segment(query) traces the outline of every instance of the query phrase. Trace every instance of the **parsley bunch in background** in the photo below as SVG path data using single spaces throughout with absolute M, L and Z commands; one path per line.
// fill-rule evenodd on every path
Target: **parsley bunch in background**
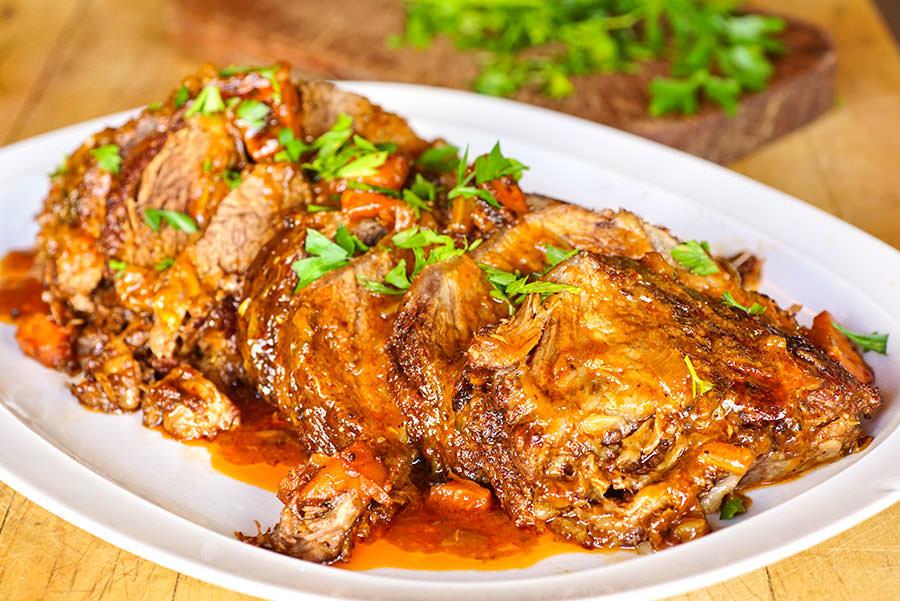
M 405 34 L 388 39 L 394 46 L 405 43 L 418 48 L 427 47 L 436 35 L 448 35 L 458 49 L 486 51 L 487 60 L 472 86 L 478 93 L 508 97 L 524 87 L 536 87 L 550 97 L 560 98 L 575 92 L 571 77 L 599 72 L 635 70 L 636 62 L 665 57 L 671 64 L 670 76 L 654 78 L 650 86 L 651 100 L 648 110 L 654 117 L 668 112 L 695 113 L 703 97 L 734 113 L 741 92 L 765 89 L 774 70 L 769 57 L 784 50 L 773 35 L 784 29 L 784 21 L 775 17 L 737 13 L 738 0 L 405 0 L 406 16 Z

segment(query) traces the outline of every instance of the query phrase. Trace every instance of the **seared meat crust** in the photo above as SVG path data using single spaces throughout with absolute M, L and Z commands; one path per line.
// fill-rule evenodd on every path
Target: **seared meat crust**
M 742 486 L 787 476 L 850 451 L 865 441 L 860 419 L 878 407 L 879 397 L 873 386 L 861 383 L 801 334 L 785 333 L 761 318 L 724 305 L 720 299 L 690 287 L 659 255 L 651 254 L 640 260 L 582 252 L 548 272 L 546 280 L 578 287 L 578 292 L 562 292 L 544 300 L 533 294 L 512 317 L 479 331 L 466 352 L 466 364 L 454 398 L 458 433 L 479 452 L 461 456 L 464 472 L 485 473 L 503 505 L 520 526 L 544 522 L 557 533 L 589 547 L 634 546 L 646 540 L 657 547 L 689 539 L 706 530 L 698 521 L 702 497 L 716 485 Z M 712 389 L 696 389 L 687 362 Z

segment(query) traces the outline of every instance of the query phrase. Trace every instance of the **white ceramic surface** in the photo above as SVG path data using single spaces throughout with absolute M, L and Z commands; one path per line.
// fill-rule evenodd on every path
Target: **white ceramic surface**
M 255 521 L 273 524 L 281 506 L 271 494 L 213 472 L 204 449 L 183 446 L 140 427 L 138 416 L 109 416 L 83 410 L 67 391 L 63 377 L 25 358 L 16 346 L 11 326 L 0 325 L 0 479 L 59 516 L 121 547 L 163 565 L 222 586 L 273 599 L 449 600 L 650 599 L 706 585 L 763 565 L 800 550 L 853 525 L 900 499 L 900 402 L 900 355 L 867 356 L 875 368 L 886 406 L 867 426 L 875 440 L 864 452 L 816 470 L 795 481 L 754 491 L 751 512 L 698 541 L 644 557 L 625 553 L 605 556 L 576 553 L 553 557 L 525 570 L 423 572 L 383 569 L 358 574 L 303 562 L 238 543 L 232 536 L 234 529 L 253 530 Z M 707 239 L 719 254 L 747 249 L 765 258 L 763 290 L 784 305 L 803 303 L 802 321 L 826 307 L 851 330 L 900 333 L 900 253 L 856 229 L 797 200 L 697 158 L 592 123 L 524 105 L 460 92 L 394 84 L 346 83 L 348 87 L 403 115 L 425 137 L 440 136 L 479 155 L 500 139 L 504 153 L 529 165 L 522 187 L 592 207 L 625 207 L 685 238 Z M 36 229 L 32 220 L 48 187 L 47 175 L 86 135 L 126 117 L 117 115 L 60 130 L 0 149 L 0 251 L 31 246 Z

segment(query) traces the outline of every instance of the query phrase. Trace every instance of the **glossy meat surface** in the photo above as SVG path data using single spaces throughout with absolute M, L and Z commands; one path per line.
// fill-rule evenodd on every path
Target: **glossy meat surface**
M 504 506 L 520 525 L 544 522 L 555 532 L 589 547 L 635 546 L 646 541 L 657 547 L 688 540 L 706 531 L 701 508 L 715 485 L 730 487 L 787 476 L 852 451 L 866 440 L 859 422 L 880 404 L 876 390 L 860 382 L 802 335 L 786 334 L 760 316 L 748 314 L 686 284 L 657 253 L 640 260 L 582 252 L 548 272 L 546 280 L 578 287 L 546 298 L 533 294 L 511 318 L 479 331 L 466 352 L 466 365 L 453 400 L 460 436 L 478 451 L 462 457 L 464 471 L 484 471 Z M 696 385 L 689 368 L 711 388 Z

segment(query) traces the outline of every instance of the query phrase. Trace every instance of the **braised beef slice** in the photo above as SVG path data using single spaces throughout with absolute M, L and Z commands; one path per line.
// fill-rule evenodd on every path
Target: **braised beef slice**
M 464 371 L 455 400 L 457 432 L 478 452 L 461 456 L 463 471 L 485 473 L 507 512 L 521 525 L 543 522 L 556 532 L 587 547 L 634 546 L 646 541 L 658 547 L 692 538 L 705 531 L 705 522 L 698 521 L 703 495 L 722 482 L 737 485 L 786 476 L 851 451 L 865 439 L 859 422 L 880 404 L 875 388 L 861 383 L 802 335 L 785 333 L 760 316 L 739 311 L 690 286 L 655 253 L 640 260 L 582 252 L 547 273 L 545 280 L 577 287 L 577 291 L 562 291 L 544 300 L 533 294 L 510 318 L 480 330 L 467 350 Z

